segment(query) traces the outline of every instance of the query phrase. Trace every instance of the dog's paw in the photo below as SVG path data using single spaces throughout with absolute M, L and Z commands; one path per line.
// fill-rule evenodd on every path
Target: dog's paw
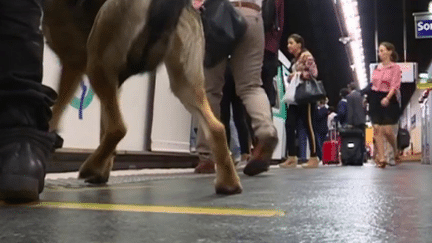
M 95 184 L 103 184 L 107 182 L 109 177 L 109 173 L 107 176 L 106 174 L 104 175 L 91 170 L 80 170 L 78 178 L 80 179 L 84 179 L 86 181 L 84 182 Z
M 85 180 L 86 183 L 97 184 L 106 184 L 108 181 L 108 177 L 100 176 L 89 176 L 91 177 L 87 177 Z
M 243 189 L 238 176 L 236 175 L 231 177 L 228 177 L 228 179 L 222 179 L 220 180 L 216 179 L 215 184 L 215 189 L 217 194 L 232 195 L 241 193 Z
M 215 186 L 216 194 L 230 195 L 239 194 L 243 191 L 241 190 L 243 190 L 241 185 L 228 186 L 226 185 L 217 185 L 219 186 Z
M 93 170 L 85 169 L 86 170 L 80 169 L 78 176 L 78 179 L 87 179 L 91 177 L 97 176 L 97 175 Z

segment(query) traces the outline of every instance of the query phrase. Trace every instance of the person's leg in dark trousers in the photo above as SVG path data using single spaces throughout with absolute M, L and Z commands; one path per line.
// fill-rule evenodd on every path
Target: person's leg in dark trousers
M 318 132 L 316 134 L 316 141 L 317 145 L 316 147 L 317 151 L 317 155 L 320 160 L 322 160 L 322 156 L 323 152 L 322 153 L 323 143 L 325 142 L 327 134 L 322 133 Z
M 301 119 L 297 119 L 297 127 L 298 147 L 298 159 L 301 163 L 305 163 L 307 160 L 307 151 L 308 135 L 305 121 L 304 121 Z
M 277 55 L 265 49 L 262 71 L 261 77 L 262 76 L 263 87 L 266 93 L 269 100 L 270 104 L 272 107 L 276 105 L 276 90 L 273 83 L 274 77 L 277 75 L 278 59 Z
M 0 0 L 0 142 L 0 200 L 15 201 L 28 201 L 37 200 L 44 187 L 45 169 L 45 163 L 53 149 L 56 134 L 48 133 L 49 127 L 48 123 L 51 117 L 50 107 L 56 97 L 54 90 L 42 85 L 43 36 L 41 32 L 42 0 Z
M 241 150 L 242 158 L 250 154 L 249 137 L 249 133 L 246 122 L 246 114 L 245 109 L 241 100 L 235 93 L 235 85 L 233 77 L 230 69 L 228 65 L 225 75 L 225 84 L 223 90 L 223 94 L 221 102 L 221 120 L 225 126 L 228 141 L 228 145 L 231 137 L 230 134 L 230 124 L 229 126 L 230 118 L 230 108 L 232 104 L 233 116 L 233 120 L 236 127 Z
M 249 137 L 249 133 L 248 124 L 246 123 L 246 119 L 247 115 L 246 110 L 240 98 L 234 92 L 234 96 L 232 100 L 233 116 L 234 123 L 236 127 L 238 134 L 240 145 L 241 152 L 242 156 L 242 160 L 246 160 L 250 153 Z
M 315 133 L 316 145 L 316 150 L 317 156 L 321 161 L 322 157 L 320 144 L 321 140 L 320 135 L 319 133 Z M 315 128 L 314 130 L 316 130 Z
M 235 86 L 231 71 L 229 67 L 228 66 L 225 72 L 225 84 L 224 84 L 222 97 L 220 105 L 220 118 L 225 127 L 228 146 L 230 145 L 231 136 L 230 129 L 231 109 L 232 99 L 235 94 Z
M 286 134 L 287 134 L 286 139 L 286 144 L 288 153 L 288 157 L 287 160 L 282 163 L 279 164 L 280 167 L 285 168 L 292 168 L 297 167 L 298 162 L 297 153 L 296 139 L 297 119 L 299 118 L 298 113 L 299 115 L 299 109 L 297 105 L 289 105 L 287 109 L 287 119 L 285 124 Z
M 306 125 L 308 134 L 310 153 L 310 158 L 307 163 L 302 165 L 304 169 L 305 168 L 314 168 L 318 167 L 318 163 L 319 161 L 317 156 L 316 139 L 315 133 L 313 127 L 313 121 L 312 116 L 313 118 L 314 107 L 312 107 L 316 104 L 312 104 L 308 103 L 310 104 L 301 105 L 299 108 L 300 112 L 301 112 L 300 116 L 306 121 Z
M 298 106 L 294 105 L 289 105 L 288 109 L 286 125 L 287 142 L 287 146 L 288 156 L 297 156 L 296 141 L 295 143 L 296 133 L 296 124 L 298 117 Z

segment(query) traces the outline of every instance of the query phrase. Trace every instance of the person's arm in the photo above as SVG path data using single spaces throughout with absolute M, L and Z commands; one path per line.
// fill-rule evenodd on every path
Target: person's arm
M 335 118 L 337 122 L 341 123 L 343 120 L 343 112 L 342 103 L 340 100 L 337 106 L 336 113 L 337 114 Z
M 337 112 L 338 116 L 338 120 L 341 124 L 342 125 L 346 123 L 347 115 L 347 104 L 345 102 L 341 102 L 338 104 L 338 108 Z
M 347 124 L 349 125 L 353 125 L 354 123 L 354 99 L 349 94 L 346 99 L 347 99 Z
M 310 53 L 306 52 L 304 54 L 303 52 L 301 59 L 304 63 L 304 65 L 305 69 L 303 70 L 301 75 L 303 79 L 309 80 L 311 77 L 312 76 L 316 78 L 318 75 L 318 70 L 315 61 L 313 57 Z
M 382 100 L 383 105 L 387 106 L 392 98 L 400 88 L 401 82 L 402 72 L 399 66 L 398 65 L 394 65 L 394 66 L 391 71 L 392 71 L 392 77 L 390 81 L 390 90 L 386 97 L 385 96 Z
M 400 65 L 395 65 L 392 74 L 392 79 L 390 83 L 391 87 L 391 89 L 388 95 L 387 96 L 388 99 L 391 99 L 394 94 L 400 89 L 401 82 L 402 72 L 399 66 Z
M 279 41 L 282 35 L 284 24 L 284 0 L 277 0 L 277 9 L 278 19 L 279 37 L 278 39 Z

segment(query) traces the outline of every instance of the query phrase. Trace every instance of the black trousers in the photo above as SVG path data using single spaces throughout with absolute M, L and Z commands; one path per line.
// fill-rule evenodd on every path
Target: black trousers
M 299 118 L 306 128 L 308 136 L 309 145 L 310 151 L 310 157 L 316 157 L 317 155 L 316 143 L 315 132 L 314 132 L 312 120 L 314 109 L 315 104 L 305 104 L 301 105 L 289 105 L 287 113 L 286 129 L 287 137 L 287 148 L 289 156 L 297 156 L 296 139 L 296 123 Z
M 50 107 L 56 97 L 55 91 L 48 87 L 42 85 L 43 36 L 41 30 L 41 18 L 42 14 L 43 0 L 0 0 L 0 129 L 21 128 L 19 127 L 33 128 L 40 131 L 49 131 L 48 122 L 51 117 L 51 112 Z
M 271 106 L 274 107 L 276 104 L 276 99 L 277 97 L 276 90 L 273 83 L 274 78 L 277 74 L 277 68 L 279 64 L 278 57 L 276 54 L 271 52 L 267 50 L 265 50 L 262 71 L 262 76 L 261 74 L 263 84 L 262 86 L 264 89 L 268 97 Z
M 247 119 L 247 113 L 245 108 L 240 97 L 236 93 L 235 88 L 235 84 L 233 76 L 228 65 L 225 74 L 225 83 L 223 89 L 223 95 L 221 101 L 221 116 L 220 118 L 225 127 L 227 139 L 229 145 L 231 136 L 229 123 L 231 116 L 230 110 L 231 104 L 233 111 L 233 120 L 237 130 L 240 146 L 241 154 L 250 154 L 249 140 L 249 136 L 250 132 L 248 128 Z

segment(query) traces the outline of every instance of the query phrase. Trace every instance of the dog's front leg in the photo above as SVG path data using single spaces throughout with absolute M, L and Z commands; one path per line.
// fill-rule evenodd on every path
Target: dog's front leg
M 102 121 L 101 132 L 101 141 L 99 146 L 96 150 L 84 163 L 81 167 L 79 177 L 84 179 L 88 182 L 93 183 L 103 183 L 107 182 L 113 162 L 115 149 L 117 145 L 126 133 L 126 128 L 123 121 L 120 110 L 118 98 L 117 85 L 115 85 L 117 77 L 104 67 L 97 64 L 90 64 L 89 66 L 88 75 L 91 81 L 92 87 L 99 98 L 101 103 L 101 117 Z

